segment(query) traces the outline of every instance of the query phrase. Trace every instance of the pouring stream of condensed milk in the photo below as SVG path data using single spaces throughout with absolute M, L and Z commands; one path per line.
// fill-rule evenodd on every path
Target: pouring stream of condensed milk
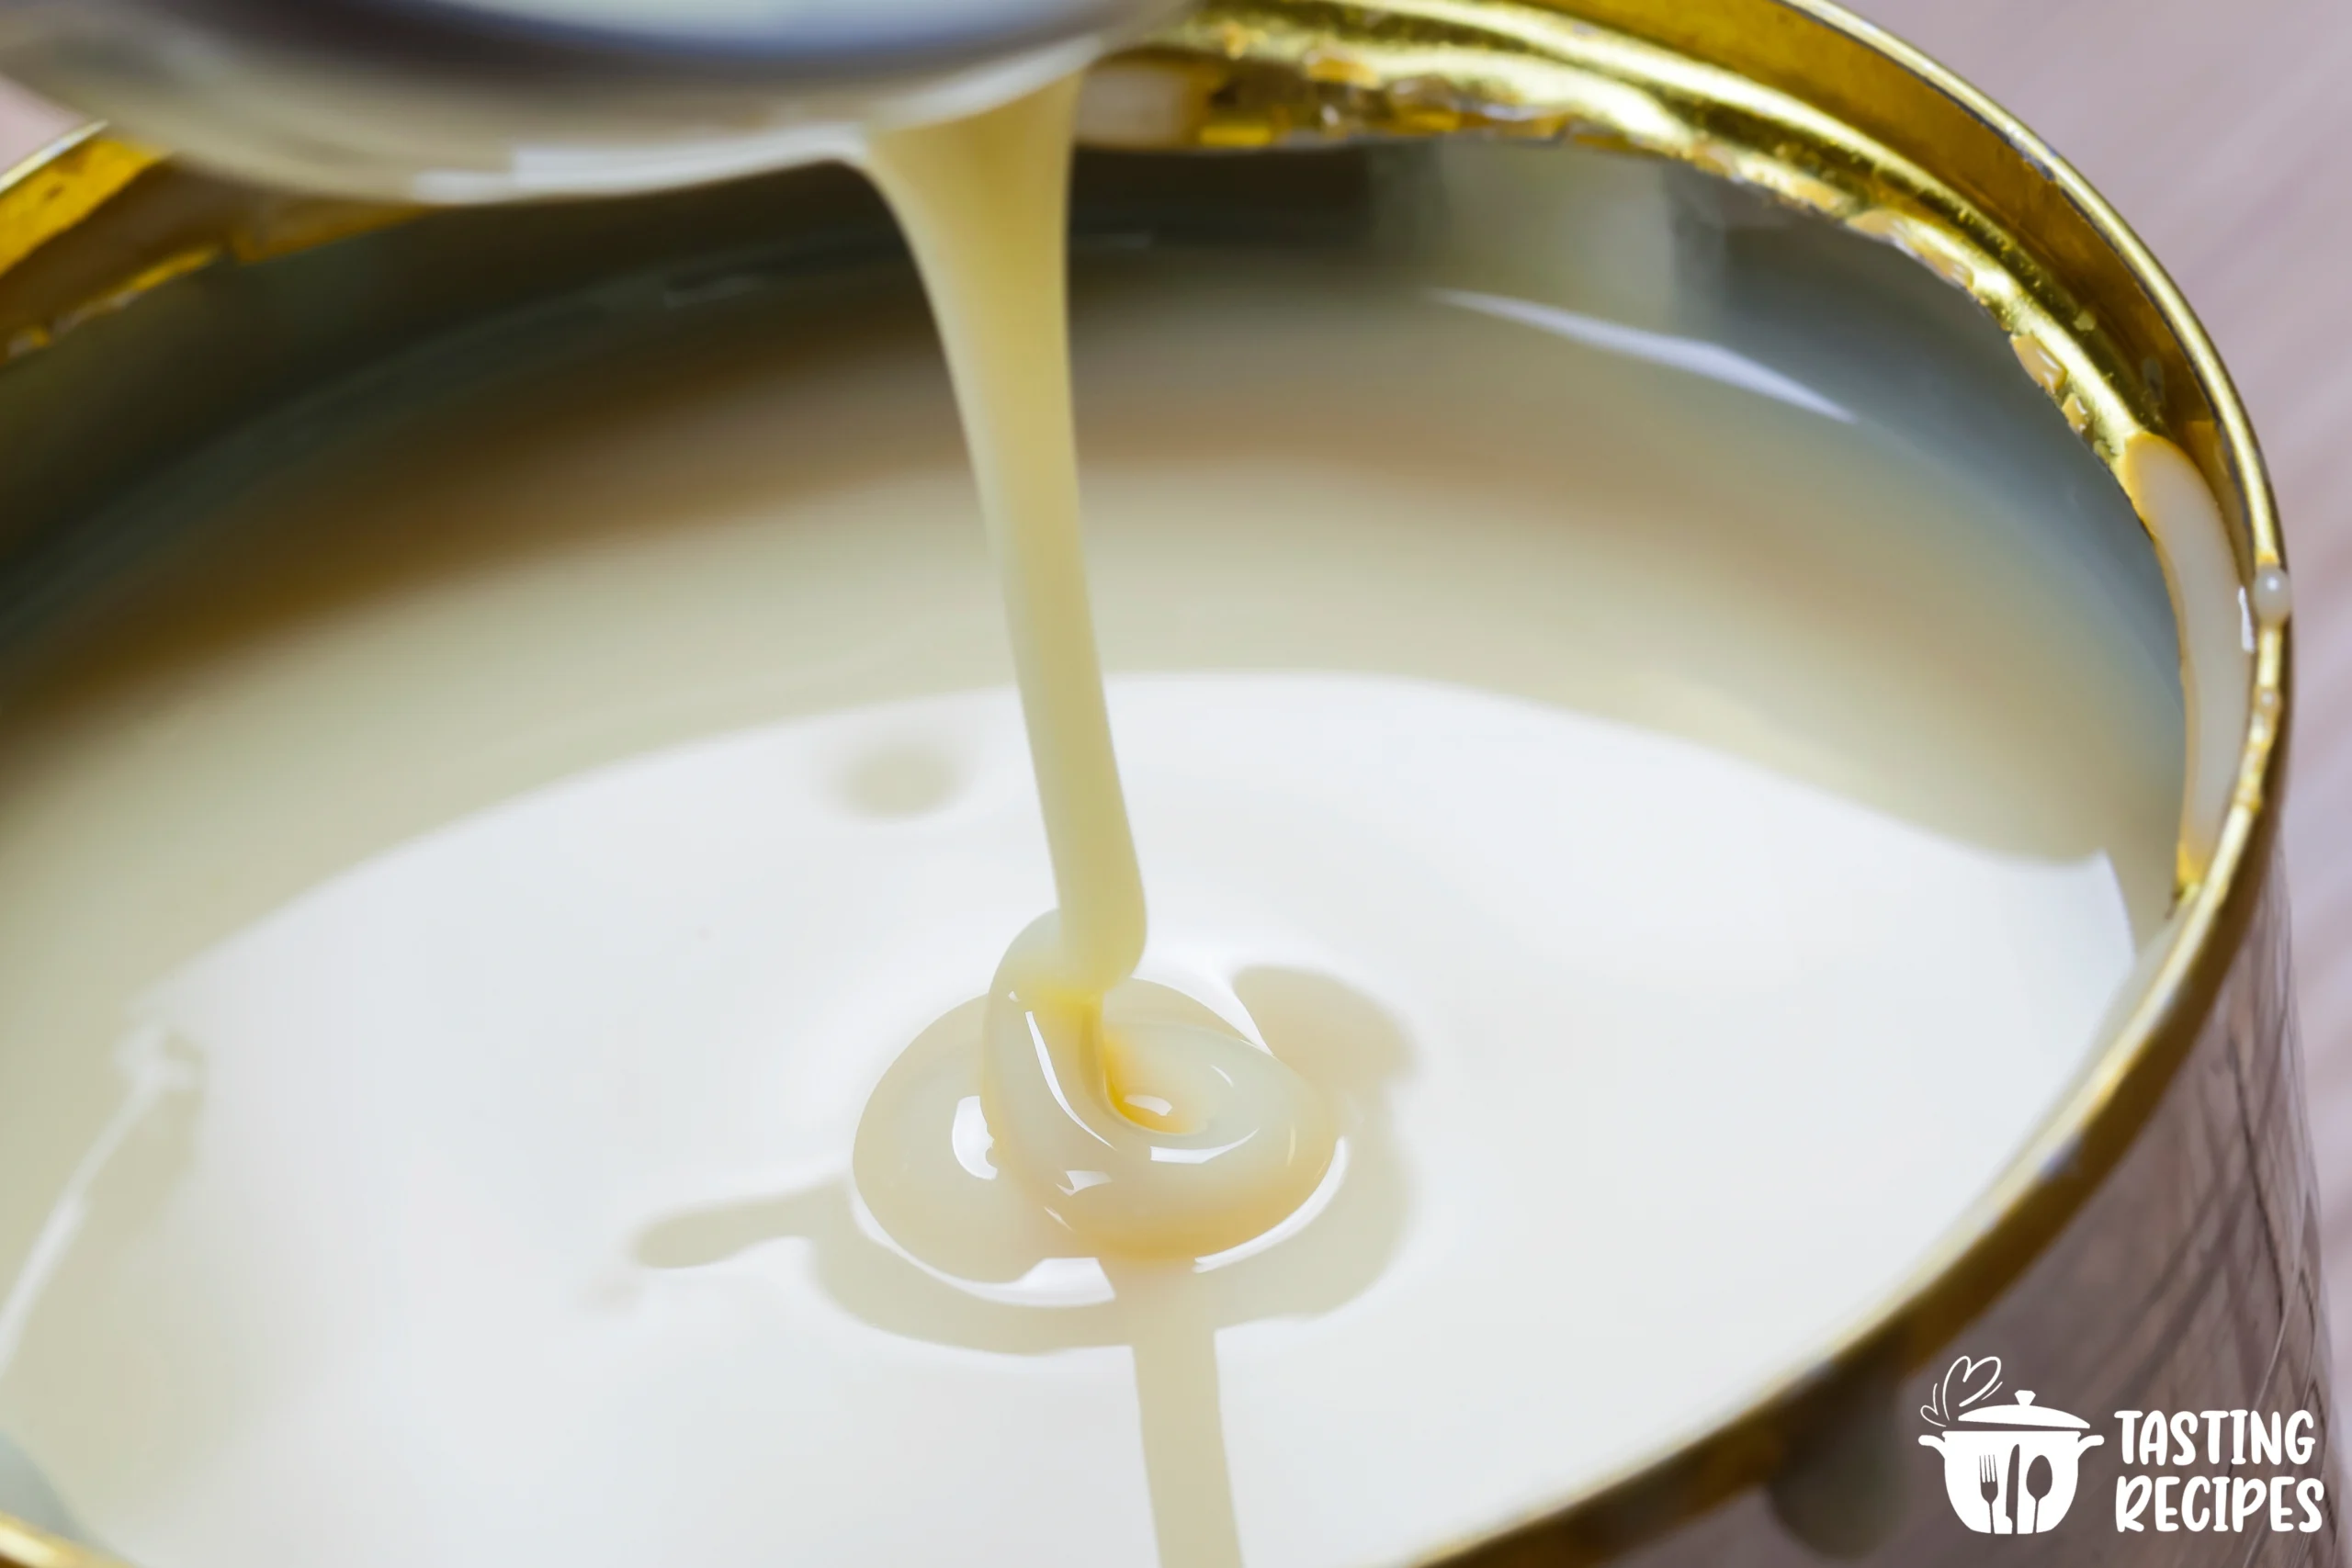
M 1010 1275 L 1051 1244 L 1023 1252 L 1023 1196 L 1102 1261 L 1123 1305 L 1135 1361 L 1155 1532 L 1162 1568 L 1240 1568 L 1241 1551 L 1221 1426 L 1214 1335 L 1190 1289 L 1188 1260 L 1225 1252 L 1270 1232 L 1313 1194 L 1332 1166 L 1338 1133 L 1332 1114 L 1298 1074 L 1206 1010 L 1134 977 L 1148 924 L 1142 879 L 1113 743 L 1082 542 L 1066 300 L 1068 175 L 1079 86 L 1075 77 L 965 121 L 875 135 L 865 160 L 911 243 L 946 353 L 996 564 L 1058 904 L 1006 951 L 979 1014 L 978 1096 L 994 1165 L 1013 1176 L 1022 1192 L 975 1211 L 950 1199 L 965 1173 L 942 1158 L 955 1130 L 934 1114 L 942 1097 L 894 1094 L 908 1076 L 887 1076 L 860 1128 L 857 1167 L 869 1202 L 898 1214 L 902 1237 L 990 1216 L 959 1243 Z
M 1067 179 L 1079 85 L 1073 78 L 969 120 L 875 136 L 867 164 L 906 228 L 943 336 L 999 571 L 1059 906 L 1013 941 L 990 987 L 981 1041 L 982 1103 L 999 1156 L 1058 1224 L 1101 1255 L 1192 1258 L 1218 1253 L 1266 1232 L 1310 1196 L 1330 1165 L 1336 1133 L 1329 1116 L 1299 1077 L 1253 1043 L 1203 1020 L 1171 1017 L 1130 979 L 1144 949 L 1147 919 L 1142 881 L 1115 760 L 1086 580 L 1067 341 L 1066 276 Z

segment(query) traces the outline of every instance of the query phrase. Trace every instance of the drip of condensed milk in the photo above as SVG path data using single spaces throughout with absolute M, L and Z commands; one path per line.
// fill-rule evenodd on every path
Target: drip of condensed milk
M 876 135 L 867 164 L 904 225 L 941 329 L 995 554 L 1059 904 L 1013 942 L 991 986 L 982 1038 L 982 1105 L 1001 1158 L 1061 1225 L 1102 1254 L 1192 1258 L 1221 1252 L 1270 1230 L 1313 1192 L 1330 1165 L 1337 1134 L 1330 1117 L 1299 1077 L 1258 1045 L 1212 1021 L 1170 1017 L 1125 987 L 1145 948 L 1144 892 L 1112 741 L 1082 549 L 1066 309 L 1068 175 L 1079 85 L 1074 78 L 967 120 Z M 904 1136 L 933 1135 L 929 1123 L 908 1122 Z
M 2184 886 L 2201 880 L 2213 855 L 2228 809 L 2251 714 L 2254 637 L 2256 622 L 2274 625 L 2284 614 L 2272 605 L 2252 603 L 2241 584 L 2224 518 L 2210 487 L 2188 456 L 2168 439 L 2143 433 L 2128 439 L 2117 466 L 2118 476 L 2159 553 L 2179 631 L 2187 750 L 2177 871 Z M 2257 575 L 2257 588 L 2267 577 L 2284 580 L 2277 571 Z

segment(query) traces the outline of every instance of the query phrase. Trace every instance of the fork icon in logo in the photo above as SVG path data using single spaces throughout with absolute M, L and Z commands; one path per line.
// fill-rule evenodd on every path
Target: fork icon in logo
M 1998 1517 L 1995 1507 L 1999 1495 L 2000 1485 L 1997 1465 L 1993 1456 L 1988 1453 L 1979 1456 L 1978 1462 L 1979 1492 L 1987 1508 L 1987 1533 L 1993 1532 Z

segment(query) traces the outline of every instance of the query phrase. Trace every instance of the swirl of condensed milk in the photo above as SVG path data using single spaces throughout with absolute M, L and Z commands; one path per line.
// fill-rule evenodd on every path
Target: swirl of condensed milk
M 981 1043 L 980 1099 L 998 1161 L 1048 1213 L 1091 1250 L 1102 1256 L 1200 1258 L 1227 1250 L 1269 1231 L 1306 1201 L 1329 1169 L 1339 1135 L 1332 1117 L 1317 1094 L 1291 1068 L 1239 1033 L 1201 1022 L 1201 1010 L 1171 1010 L 1159 987 L 1126 983 L 1102 996 L 1065 983 L 1057 915 L 1030 925 L 1010 948 L 990 988 Z

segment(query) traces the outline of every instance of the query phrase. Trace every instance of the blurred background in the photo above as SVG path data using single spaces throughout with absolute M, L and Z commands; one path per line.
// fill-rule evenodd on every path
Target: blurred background
M 2263 438 L 2285 515 L 2295 585 L 2299 713 L 2287 830 L 2305 1052 L 2331 1274 L 2338 1387 L 2352 1394 L 2352 291 L 2343 281 L 2352 247 L 2352 184 L 2340 170 L 2352 133 L 2352 4 L 2333 0 L 1861 0 L 1854 7 L 1959 71 L 2030 123 L 2117 205 L 2182 285 L 2230 363 Z M 0 84 L 0 166 L 32 150 L 73 122 Z

